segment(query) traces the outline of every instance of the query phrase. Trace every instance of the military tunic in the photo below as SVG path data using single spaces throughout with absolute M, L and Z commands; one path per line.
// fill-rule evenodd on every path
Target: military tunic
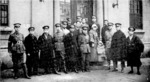
M 82 70 L 86 70 L 85 71 L 88 69 L 89 65 L 90 51 L 91 53 L 89 42 L 89 35 L 87 34 L 88 35 L 82 34 L 79 36 L 79 40 L 78 40 L 80 47 L 81 54 L 82 60 L 81 59 L 82 66 Z
M 59 69 L 63 67 L 63 68 L 66 72 L 65 56 L 65 52 L 64 41 L 64 33 L 62 32 L 56 32 L 54 36 L 54 40 L 53 38 L 54 42 L 54 47 L 55 53 L 55 57 L 57 61 L 56 60 L 57 64 L 57 68 Z
M 111 60 L 111 48 L 110 50 L 111 46 L 111 42 L 113 34 L 112 30 L 106 30 L 104 38 L 105 42 L 105 50 L 107 58 L 107 60 Z
M 24 41 L 24 37 L 23 34 L 15 32 L 14 33 L 10 35 L 8 41 L 9 41 L 8 46 L 8 52 L 11 52 L 12 54 L 12 60 L 14 64 L 14 66 L 19 66 L 23 63 L 26 63 L 26 57 L 23 55 L 25 51 Z

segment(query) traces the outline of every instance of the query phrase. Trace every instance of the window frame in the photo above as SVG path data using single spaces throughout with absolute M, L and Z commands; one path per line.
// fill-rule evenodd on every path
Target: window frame
M 2 5 L 7 6 L 7 8 L 6 13 L 7 11 L 7 16 L 6 17 L 2 17 L 2 11 L 0 14 L 0 27 L 9 27 L 10 23 L 9 25 L 10 22 L 9 17 L 9 0 L 3 0 L 3 3 L 2 0 L 0 0 L 0 10 L 1 12 L 1 7 Z M 7 20 L 6 24 L 7 23 L 8 24 L 4 25 L 2 23 L 2 18 L 6 18 Z
M 143 8 L 142 4 L 143 6 L 142 2 L 143 4 L 142 0 L 130 0 L 130 2 L 129 7 L 130 5 L 129 10 L 130 22 L 130 26 L 132 26 L 136 28 L 137 29 L 142 30 L 143 28 Z M 138 18 L 138 22 L 137 20 Z

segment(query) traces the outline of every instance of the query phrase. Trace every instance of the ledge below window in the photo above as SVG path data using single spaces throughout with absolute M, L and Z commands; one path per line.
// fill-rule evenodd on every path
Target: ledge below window
M 138 28 L 135 32 L 135 36 L 136 35 L 141 39 L 142 39 L 145 33 L 145 31 L 143 30 L 138 30 Z
M 13 30 L 14 29 L 8 28 L 0 28 L 0 34 L 2 35 L 6 35 L 10 34 Z

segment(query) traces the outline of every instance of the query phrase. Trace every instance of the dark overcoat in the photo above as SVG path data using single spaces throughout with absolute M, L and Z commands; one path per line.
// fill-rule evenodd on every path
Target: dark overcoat
M 106 41 L 105 40 L 105 33 L 107 29 L 108 31 L 108 25 L 104 25 L 101 32 L 102 41 L 105 46 Z
M 111 48 L 111 59 L 114 60 L 121 60 L 126 59 L 126 45 L 125 47 L 126 43 L 126 37 L 124 33 L 120 30 L 116 32 L 115 32 L 113 36 L 112 35 Z
M 138 37 L 134 35 L 130 41 L 129 36 L 127 39 L 127 45 L 126 43 L 127 49 L 127 65 L 130 66 L 141 66 L 141 64 L 142 64 L 140 60 L 141 52 L 143 52 L 144 48 L 144 46 L 142 42 L 139 38 L 140 37 Z
M 37 37 L 32 34 L 28 34 L 30 35 L 26 36 L 25 41 L 26 52 L 27 54 L 38 53 L 39 49 L 38 48 L 38 42 Z
M 44 65 L 44 67 L 49 65 L 53 59 L 54 57 L 53 46 L 54 48 L 52 36 L 49 34 L 44 33 L 39 37 L 38 42 L 40 53 L 40 63 L 43 68 Z
M 69 61 L 76 62 L 77 61 L 78 53 L 77 49 L 78 49 L 77 37 L 73 32 L 73 36 L 70 32 L 69 34 L 65 36 L 64 40 L 65 46 L 66 55 Z

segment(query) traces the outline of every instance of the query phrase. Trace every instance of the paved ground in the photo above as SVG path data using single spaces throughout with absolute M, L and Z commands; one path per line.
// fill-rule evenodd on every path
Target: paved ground
M 127 66 L 124 72 L 125 73 L 121 73 L 120 71 L 120 67 L 118 67 L 119 71 L 117 72 L 111 72 L 107 70 L 104 69 L 107 67 L 103 66 L 95 66 L 91 68 L 96 70 L 94 70 L 90 71 L 92 72 L 87 72 L 83 73 L 81 72 L 77 74 L 78 73 L 71 73 L 67 74 L 61 73 L 61 75 L 56 75 L 52 74 L 39 76 L 32 76 L 30 80 L 22 78 L 20 78 L 16 80 L 15 81 L 12 77 L 10 78 L 6 78 L 1 81 L 2 82 L 149 82 L 145 80 L 147 79 L 148 67 L 150 59 L 146 58 L 148 59 L 142 59 L 143 65 L 141 71 L 142 75 L 137 75 L 136 72 L 136 68 L 135 70 L 135 74 L 127 74 L 130 70 L 129 66 L 128 68 Z

